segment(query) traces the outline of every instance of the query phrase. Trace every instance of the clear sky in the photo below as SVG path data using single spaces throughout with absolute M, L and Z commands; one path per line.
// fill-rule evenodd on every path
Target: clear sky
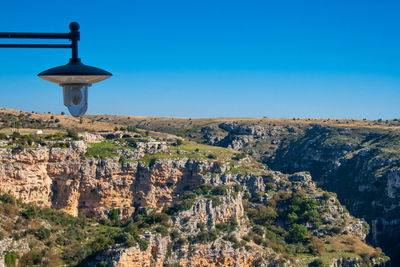
M 211 117 L 232 116 L 255 117 L 305 117 L 391 119 L 400 117 L 400 1 L 340 0 L 291 1 L 213 0 L 104 1 L 62 0 L 43 1 L 20 0 L 1 2 L 0 31 L 69 32 L 68 23 L 75 20 L 81 24 L 81 39 L 78 52 L 84 63 L 105 69 L 115 74 L 112 78 L 94 85 L 89 90 L 89 114 L 117 114 L 155 116 Z M 61 87 L 38 78 L 36 74 L 48 68 L 67 63 L 71 51 L 67 49 L 18 49 L 0 48 L 0 106 L 30 111 L 59 113 L 68 110 L 63 105 Z M 11 42 L 0 38 L 1 43 Z

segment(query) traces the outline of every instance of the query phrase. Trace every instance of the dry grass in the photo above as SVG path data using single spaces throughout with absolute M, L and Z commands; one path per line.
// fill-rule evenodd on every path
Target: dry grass
M 205 126 L 209 124 L 227 122 L 252 123 L 258 123 L 275 125 L 279 126 L 294 125 L 300 125 L 319 124 L 329 126 L 359 128 L 384 129 L 400 130 L 400 125 L 392 125 L 383 121 L 379 122 L 375 120 L 347 119 L 335 119 L 313 118 L 301 118 L 297 119 L 279 118 L 248 118 L 236 117 L 214 118 L 189 118 L 167 117 L 151 117 L 133 116 L 111 115 L 88 115 L 87 117 L 97 120 L 101 118 L 106 118 L 112 122 L 124 125 L 129 124 L 146 123 L 153 126 L 151 128 L 159 128 L 168 125 L 175 127 L 181 127 L 190 128 L 198 126 Z
M 331 237 L 326 240 L 328 244 L 326 246 L 327 252 L 340 252 L 355 253 L 359 255 L 364 254 L 372 255 L 376 253 L 377 253 L 376 249 L 367 245 L 367 244 L 363 242 L 359 239 L 353 236 L 343 235 L 339 236 Z
M 51 129 L 41 129 L 23 128 L 19 129 L 11 128 L 3 128 L 5 129 L 0 129 L 0 133 L 7 134 L 5 135 L 10 135 L 14 132 L 18 132 L 23 135 L 35 134 L 36 131 L 41 130 L 43 133 L 43 135 L 48 135 L 55 134 L 59 132 L 65 132 L 61 130 Z
M 304 125 L 311 124 L 318 124 L 342 127 L 363 128 L 376 128 L 383 129 L 400 130 L 400 126 L 395 126 L 385 123 L 384 121 L 380 122 L 372 120 L 348 119 L 335 119 L 313 118 L 301 118 L 297 119 L 279 118 L 246 118 L 238 117 L 216 118 L 189 118 L 167 117 L 121 116 L 123 115 L 88 115 L 82 116 L 82 124 L 80 118 L 76 118 L 69 115 L 62 115 L 42 113 L 34 113 L 11 109 L 0 108 L 0 113 L 12 114 L 17 116 L 21 114 L 29 115 L 34 119 L 40 119 L 44 121 L 50 120 L 51 116 L 60 120 L 59 124 L 66 128 L 74 128 L 92 130 L 99 130 L 110 131 L 117 127 L 126 127 L 126 125 L 134 125 L 140 123 L 152 124 L 152 128 L 159 128 L 168 125 L 172 127 L 183 127 L 188 128 L 199 127 L 214 123 L 229 122 L 233 121 L 243 123 L 257 123 L 277 125 L 291 125 L 300 124 Z
M 99 121 L 92 116 L 83 116 L 80 118 L 76 118 L 72 116 L 68 115 L 62 115 L 42 113 L 34 113 L 11 109 L 0 108 L 0 114 L 9 114 L 13 115 L 18 116 L 22 114 L 28 116 L 33 119 L 39 119 L 43 121 L 55 120 L 57 119 L 59 120 L 58 124 L 63 128 L 72 129 L 84 130 L 91 131 L 112 131 L 116 128 L 126 127 L 126 124 L 119 123 L 115 121 Z M 44 135 L 57 133 L 58 132 L 63 132 L 63 130 L 53 129 L 34 129 L 22 128 L 17 130 L 22 134 L 30 134 L 34 133 L 38 130 L 42 130 Z M 158 137 L 170 138 L 175 137 L 174 135 L 152 131 L 150 131 L 151 135 Z M 17 129 L 11 128 L 0 129 L 0 133 L 11 134 Z M 143 133 L 146 131 L 140 129 L 138 131 Z
M 80 122 L 80 118 L 76 118 L 68 115 L 62 115 L 42 113 L 35 113 L 19 111 L 19 110 L 8 109 L 0 108 L 0 113 L 7 114 L 11 114 L 17 116 L 21 114 L 28 115 L 33 119 L 41 119 L 42 121 L 46 121 L 50 120 L 53 115 L 53 119 L 58 119 L 60 125 L 66 128 L 72 128 L 92 130 L 100 130 L 109 131 L 114 130 L 115 127 L 122 127 L 125 125 L 114 124 L 116 123 L 102 122 L 95 121 L 85 116 L 82 117 L 82 123 Z M 58 132 L 60 131 L 54 130 Z

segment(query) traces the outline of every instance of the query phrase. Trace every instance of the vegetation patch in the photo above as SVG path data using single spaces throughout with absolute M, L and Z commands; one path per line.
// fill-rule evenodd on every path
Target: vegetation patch
M 0 228 L 2 238 L 11 237 L 15 240 L 35 244 L 30 250 L 19 258 L 16 252 L 10 251 L 5 254 L 5 262 L 7 266 L 14 266 L 17 259 L 21 266 L 30 266 L 35 265 L 46 266 L 63 265 L 74 266 L 79 264 L 84 265 L 107 247 L 116 244 L 129 247 L 138 245 L 141 250 L 147 249 L 148 241 L 143 235 L 143 231 L 153 229 L 163 235 L 169 235 L 170 218 L 167 214 L 154 211 L 141 210 L 131 218 L 120 218 L 120 209 L 113 209 L 109 211 L 107 219 L 101 219 L 87 218 L 82 216 L 73 217 L 65 213 L 48 208 L 39 208 L 33 205 L 20 203 L 7 194 L 0 194 L 0 216 L 7 219 L 2 221 Z
M 118 156 L 116 152 L 117 151 L 119 147 L 114 143 L 110 141 L 103 141 L 105 142 L 94 143 L 90 143 L 89 142 L 87 151 L 85 155 L 88 158 L 99 158 L 103 159 L 109 157 L 114 157 Z

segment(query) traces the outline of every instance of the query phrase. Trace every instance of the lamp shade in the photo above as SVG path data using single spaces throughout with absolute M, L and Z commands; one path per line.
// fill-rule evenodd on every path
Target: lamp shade
M 60 85 L 67 84 L 91 84 L 99 82 L 108 78 L 112 76 L 112 74 L 104 70 L 94 67 L 83 64 L 78 58 L 74 60 L 70 60 L 68 64 L 52 68 L 42 72 L 37 75 L 43 79 Z

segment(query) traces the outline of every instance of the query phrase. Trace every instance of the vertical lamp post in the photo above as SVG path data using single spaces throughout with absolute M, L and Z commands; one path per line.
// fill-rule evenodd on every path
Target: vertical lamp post
M 71 114 L 76 117 L 84 115 L 87 110 L 88 104 L 88 88 L 93 84 L 109 78 L 112 74 L 104 70 L 83 64 L 78 56 L 78 41 L 80 40 L 79 23 L 73 22 L 69 25 L 70 29 L 70 33 L 24 33 L 0 32 L 0 38 L 17 39 L 67 39 L 71 41 L 71 44 L 0 44 L 0 48 L 71 48 L 72 54 L 68 64 L 49 69 L 38 74 L 39 77 L 48 81 L 56 83 L 62 87 L 63 87 L 63 93 L 64 105 L 67 106 Z

